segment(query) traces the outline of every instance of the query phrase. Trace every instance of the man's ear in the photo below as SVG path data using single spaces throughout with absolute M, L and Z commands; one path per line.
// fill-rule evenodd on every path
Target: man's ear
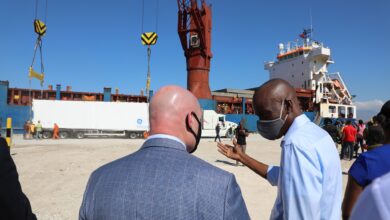
M 191 129 L 190 128 L 192 129 L 191 125 L 193 124 L 193 117 L 191 113 L 187 113 L 186 118 L 186 125 L 187 129 Z
M 288 114 L 289 114 L 295 110 L 293 109 L 294 107 L 293 101 L 290 99 L 286 99 L 285 101 L 285 105 L 284 107 Z

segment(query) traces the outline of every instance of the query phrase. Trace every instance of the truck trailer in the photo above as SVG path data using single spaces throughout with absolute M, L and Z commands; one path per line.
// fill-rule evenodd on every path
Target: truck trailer
M 42 137 L 46 139 L 53 136 L 54 122 L 59 126 L 59 136 L 61 139 L 70 138 L 76 138 L 81 139 L 87 137 L 127 137 L 132 139 L 137 138 L 142 138 L 144 132 L 149 130 L 149 126 L 148 103 L 111 102 L 91 101 L 72 101 L 50 100 L 35 100 L 34 98 L 32 107 L 33 115 L 33 121 L 36 125 L 40 121 L 43 129 L 42 133 Z M 225 115 L 216 113 L 214 110 L 202 110 L 202 137 L 215 137 L 217 133 L 215 129 L 218 123 L 220 126 L 220 137 L 232 137 L 237 124 L 233 122 L 226 121 Z
M 121 137 L 135 138 L 142 137 L 143 133 L 149 129 L 148 103 L 113 102 L 89 101 L 71 101 L 49 100 L 33 100 L 32 110 L 33 112 L 33 121 L 35 124 L 40 121 L 43 129 L 42 134 L 43 138 L 51 138 L 55 122 L 59 127 L 59 134 L 60 138 L 82 138 L 90 136 Z

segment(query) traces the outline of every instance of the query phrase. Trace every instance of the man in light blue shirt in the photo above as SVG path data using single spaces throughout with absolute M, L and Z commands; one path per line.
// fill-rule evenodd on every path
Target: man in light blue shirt
M 227 157 L 238 160 L 258 174 L 269 181 L 274 186 L 278 186 L 278 194 L 270 219 L 341 219 L 341 191 L 342 186 L 340 161 L 333 141 L 328 133 L 313 123 L 303 114 L 294 88 L 284 80 L 274 79 L 267 82 L 257 89 L 254 95 L 253 100 L 256 114 L 261 118 L 257 124 L 259 133 L 264 137 L 270 140 L 274 140 L 284 136 L 281 142 L 282 152 L 280 166 L 269 166 L 254 159 L 242 152 L 239 148 L 231 147 L 227 145 L 219 144 L 219 151 Z

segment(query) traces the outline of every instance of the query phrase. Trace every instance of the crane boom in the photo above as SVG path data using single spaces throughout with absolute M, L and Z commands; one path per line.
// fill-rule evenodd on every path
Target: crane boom
M 178 6 L 178 33 L 186 59 L 187 69 L 187 89 L 191 91 L 198 99 L 211 99 L 211 93 L 209 85 L 209 80 L 210 62 L 212 57 L 211 48 L 211 31 L 212 27 L 211 10 L 211 6 L 206 3 L 205 0 L 201 0 L 201 7 L 198 7 L 198 0 L 177 0 Z

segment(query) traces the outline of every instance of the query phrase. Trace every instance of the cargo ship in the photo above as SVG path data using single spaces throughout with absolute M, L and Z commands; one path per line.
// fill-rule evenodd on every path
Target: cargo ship
M 334 63 L 331 57 L 331 50 L 322 43 L 311 39 L 311 29 L 305 29 L 300 36 L 301 40 L 279 44 L 279 51 L 274 61 L 268 61 L 264 63 L 264 69 L 268 71 L 269 75 L 269 79 L 279 78 L 288 81 L 295 89 L 303 111 L 315 124 L 320 124 L 324 118 L 331 118 L 334 120 L 344 120 L 356 118 L 356 107 L 353 103 L 353 97 L 347 87 L 339 72 L 329 73 L 328 66 Z M 218 112 L 225 114 L 227 119 L 237 123 L 245 118 L 246 127 L 251 131 L 256 131 L 256 122 L 259 118 L 253 114 L 253 110 L 252 99 L 254 92 L 258 87 L 245 89 L 231 89 L 227 88 L 211 92 L 212 98 L 217 104 L 216 108 Z
M 331 50 L 323 44 L 310 38 L 311 29 L 306 29 L 300 36 L 303 40 L 285 43 L 279 43 L 279 52 L 275 61 L 270 61 L 265 63 L 264 68 L 269 71 L 269 79 L 280 78 L 289 82 L 292 86 L 296 88 L 301 104 L 303 110 L 309 112 L 315 112 L 317 122 L 322 118 L 338 118 L 342 119 L 351 118 L 356 118 L 356 107 L 353 103 L 353 97 L 347 87 L 339 72 L 332 73 L 328 72 L 328 66 L 334 63 L 331 57 Z M 310 97 L 300 96 L 301 92 L 309 94 L 313 94 Z

